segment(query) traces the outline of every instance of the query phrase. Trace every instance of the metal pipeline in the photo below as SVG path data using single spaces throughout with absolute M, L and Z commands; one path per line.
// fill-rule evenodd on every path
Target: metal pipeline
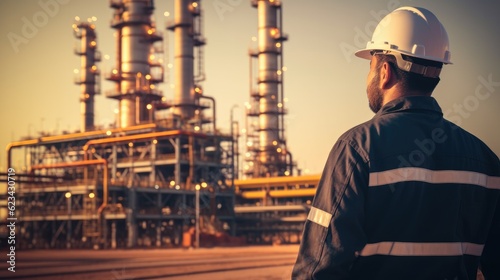
M 208 99 L 212 101 L 213 105 L 212 111 L 213 119 L 213 125 L 214 135 L 217 132 L 216 127 L 216 101 L 213 97 L 201 95 L 200 94 L 199 98 L 204 99 Z
M 100 130 L 85 132 L 61 135 L 40 137 L 40 138 L 21 141 L 13 142 L 9 143 L 6 147 L 7 161 L 7 167 L 11 167 L 11 153 L 12 149 L 25 146 L 33 146 L 52 142 L 67 141 L 75 140 L 78 138 L 87 138 L 95 136 L 102 136 L 107 135 L 108 131 L 112 133 L 126 132 L 130 131 L 146 129 L 156 129 L 157 125 L 155 124 L 145 124 L 123 128 L 118 128 L 106 130 Z
M 288 162 L 287 166 L 289 173 L 290 171 L 289 175 L 293 175 L 293 158 L 291 152 L 290 153 L 287 149 L 286 154 L 288 157 L 288 161 L 286 162 Z
M 172 130 L 170 131 L 156 132 L 143 134 L 126 136 L 114 138 L 110 138 L 89 140 L 83 147 L 84 156 L 84 160 L 88 160 L 88 152 L 89 148 L 93 145 L 97 145 L 104 144 L 125 142 L 137 140 L 141 140 L 170 137 L 184 135 L 189 136 L 193 136 L 203 138 L 207 136 L 206 134 L 202 133 L 198 133 L 180 130 Z

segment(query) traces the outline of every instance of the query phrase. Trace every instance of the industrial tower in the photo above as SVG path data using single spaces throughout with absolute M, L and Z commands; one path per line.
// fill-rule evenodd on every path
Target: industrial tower
M 74 72 L 80 75 L 75 77 L 75 83 L 80 85 L 81 91 L 80 99 L 81 107 L 81 131 L 88 131 L 94 129 L 94 96 L 100 93 L 100 73 L 96 63 L 102 59 L 99 51 L 97 51 L 97 38 L 95 30 L 95 25 L 91 22 L 82 22 L 79 19 L 73 24 L 74 34 L 76 38 L 80 39 L 80 45 L 75 48 L 75 54 L 81 57 L 81 69 Z
M 252 6 L 258 10 L 258 49 L 250 51 L 250 90 L 251 100 L 247 105 L 247 137 L 246 142 L 247 152 L 245 156 L 246 163 L 244 169 L 244 174 L 248 177 L 293 176 L 294 165 L 291 152 L 287 148 L 285 135 L 284 116 L 286 114 L 283 81 L 284 72 L 283 57 L 283 44 L 287 39 L 287 35 L 283 34 L 282 13 L 281 1 L 275 0 L 252 0 Z M 257 62 L 257 79 L 253 79 L 255 70 L 253 66 L 255 58 Z

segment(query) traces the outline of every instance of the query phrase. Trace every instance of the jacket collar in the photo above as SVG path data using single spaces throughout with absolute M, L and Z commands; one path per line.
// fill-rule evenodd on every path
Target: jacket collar
M 384 105 L 376 114 L 375 117 L 378 117 L 387 114 L 408 111 L 427 111 L 427 113 L 431 113 L 436 114 L 443 115 L 442 111 L 436 100 L 432 97 L 428 96 L 408 96 L 404 97 L 401 97 L 393 100 Z

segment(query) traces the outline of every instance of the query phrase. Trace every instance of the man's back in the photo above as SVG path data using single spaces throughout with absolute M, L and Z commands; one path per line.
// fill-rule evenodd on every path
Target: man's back
M 421 279 L 454 279 L 457 272 L 466 273 L 471 276 L 476 274 L 477 256 L 481 255 L 492 219 L 493 211 L 498 199 L 498 190 L 493 190 L 494 185 L 489 176 L 499 176 L 500 168 L 496 157 L 480 140 L 453 124 L 443 119 L 439 111 L 429 111 L 432 98 L 420 97 L 410 98 L 411 102 L 399 103 L 397 107 L 385 111 L 368 126 L 371 131 L 367 132 L 370 138 L 365 143 L 369 160 L 369 186 L 365 199 L 366 210 L 365 225 L 369 247 L 365 247 L 366 258 L 362 257 L 353 269 L 361 271 L 376 271 L 363 269 L 365 265 L 378 267 L 381 271 L 386 269 L 397 275 L 399 268 L 401 273 L 408 272 L 408 265 L 416 268 L 415 273 L 422 275 Z M 390 255 L 379 255 L 390 246 Z M 384 265 L 389 259 L 392 266 L 383 269 Z M 420 256 L 435 256 L 431 258 L 424 258 Z M 407 255 L 399 258 L 393 256 Z M 421 269 L 416 265 L 420 263 Z
M 309 256 L 299 257 L 294 274 L 299 278 L 310 273 L 310 277 L 338 279 L 368 279 L 475 279 L 478 262 L 492 228 L 493 214 L 499 199 L 499 189 L 500 164 L 496 155 L 477 138 L 442 118 L 441 110 L 432 97 L 406 97 L 394 100 L 383 107 L 372 120 L 350 130 L 341 137 L 330 155 L 321 184 L 334 185 L 334 190 L 322 191 L 316 195 L 313 207 L 331 214 L 331 227 L 318 227 L 314 217 L 309 216 L 304 234 L 306 246 L 317 244 L 318 248 L 300 248 L 308 252 Z M 486 261 L 493 262 L 494 254 L 499 257 L 498 240 L 496 244 L 487 244 L 497 249 Z M 345 182 L 345 188 L 327 180 L 328 176 Z M 297 273 L 302 264 L 306 270 L 313 266 L 312 270 L 305 274 Z M 347 163 L 349 167 L 339 171 L 338 165 Z M 324 235 L 325 246 L 321 246 L 320 238 Z M 500 233 L 497 222 L 495 232 Z

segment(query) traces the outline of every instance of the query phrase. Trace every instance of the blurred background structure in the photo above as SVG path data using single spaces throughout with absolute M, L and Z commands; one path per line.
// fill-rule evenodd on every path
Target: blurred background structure
M 12 152 L 20 152 L 26 163 L 25 170 L 17 173 L 17 216 L 22 217 L 18 234 L 19 246 L 27 248 L 120 248 L 162 246 L 232 245 L 246 243 L 297 242 L 314 189 L 318 177 L 293 177 L 298 172 L 286 144 L 284 120 L 283 59 L 283 44 L 287 38 L 282 29 L 281 1 L 263 0 L 250 2 L 258 11 L 258 49 L 250 51 L 250 77 L 250 100 L 246 109 L 246 118 L 258 118 L 258 127 L 251 121 L 245 121 L 244 134 L 246 146 L 244 171 L 240 172 L 239 144 L 240 126 L 231 116 L 229 134 L 219 131 L 216 120 L 216 99 L 203 91 L 204 71 L 204 44 L 202 2 L 195 0 L 175 0 L 173 21 L 168 21 L 166 28 L 173 39 L 173 62 L 163 54 L 172 52 L 163 44 L 163 38 L 152 16 L 155 8 L 153 0 L 110 0 L 112 11 L 111 27 L 115 30 L 116 59 L 114 68 L 102 75 L 99 65 L 101 58 L 98 36 L 93 17 L 84 22 L 77 16 L 72 28 L 78 43 L 74 51 L 81 61 L 80 68 L 75 70 L 75 84 L 80 85 L 81 127 L 77 132 L 23 139 L 9 144 L 7 148 L 7 165 L 12 166 Z M 115 122 L 105 129 L 95 126 L 95 95 L 100 94 L 100 83 L 102 77 L 116 85 L 104 95 L 119 102 Z M 157 87 L 164 82 L 165 64 L 175 72 L 173 100 L 168 100 Z M 240 180 L 240 173 L 247 179 Z

